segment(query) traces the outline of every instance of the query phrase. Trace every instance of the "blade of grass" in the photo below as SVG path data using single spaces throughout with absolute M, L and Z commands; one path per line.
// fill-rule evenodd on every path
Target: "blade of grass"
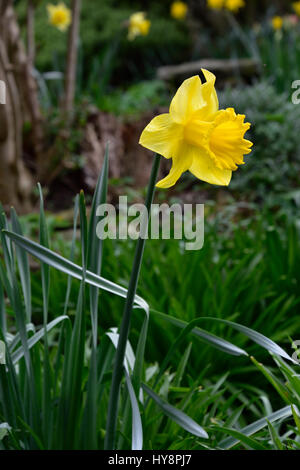
M 31 254 L 43 262 L 48 264 L 52 267 L 69 275 L 77 279 L 82 280 L 83 278 L 83 269 L 79 266 L 66 259 L 52 251 L 26 238 L 7 230 L 3 230 L 2 233 L 12 240 Z M 85 282 L 91 285 L 107 291 L 121 297 L 126 298 L 127 294 L 127 289 L 122 287 L 115 283 L 97 275 L 89 271 L 86 272 Z M 149 311 L 149 307 L 145 300 L 140 297 L 141 296 L 135 295 L 135 304 L 146 311 Z
M 16 246 L 16 257 L 18 262 L 21 284 L 23 292 L 26 312 L 27 316 L 27 322 L 29 323 L 31 320 L 31 291 L 30 274 L 28 257 L 27 252 Z M 19 234 L 19 235 L 23 236 L 23 232 L 18 218 L 15 210 L 11 207 L 11 214 L 12 228 L 14 232 Z
M 6 364 L 7 372 L 5 367 L 0 367 L 0 400 L 6 412 L 7 419 L 8 419 L 12 426 L 17 427 L 17 417 L 20 416 L 27 420 L 29 419 L 27 412 L 28 410 L 25 411 L 24 402 L 21 395 L 21 391 L 19 385 L 18 377 L 13 363 L 11 357 L 9 350 L 5 341 L 2 330 L 0 328 L 0 336 L 3 340 L 6 346 Z M 24 441 L 27 445 L 27 438 L 28 437 L 24 436 Z
M 70 345 L 70 350 L 66 372 L 66 401 L 64 404 L 67 421 L 64 438 L 64 449 L 75 449 L 79 447 L 81 429 L 80 422 L 80 417 L 82 413 L 83 405 L 83 391 L 82 387 L 84 366 L 85 346 L 86 320 L 85 313 L 85 283 L 87 252 L 87 225 L 85 201 L 83 192 L 81 190 L 79 201 L 81 240 L 82 255 L 83 271 L 83 275 L 79 293 L 74 325 Z
M 131 404 L 132 412 L 132 441 L 131 450 L 142 450 L 143 446 L 143 431 L 141 418 L 137 399 L 128 373 L 127 373 L 125 369 L 125 377 L 128 391 Z
M 229 434 L 233 438 L 237 439 L 239 443 L 241 443 L 253 450 L 268 450 L 268 448 L 267 448 L 256 440 L 249 437 L 241 432 L 234 429 L 228 428 L 223 426 L 217 428 L 213 427 L 213 430 L 217 430 L 223 433 Z
M 292 407 L 292 412 L 294 420 L 298 430 L 299 436 L 300 434 L 300 418 L 297 412 L 293 406 Z
M 105 450 L 113 450 L 115 446 L 116 432 L 118 412 L 119 395 L 121 382 L 123 373 L 123 363 L 130 326 L 132 309 L 133 308 L 144 250 L 145 242 L 144 238 L 139 237 L 136 248 L 135 256 L 129 285 L 121 324 L 120 331 L 120 335 L 113 372 L 112 382 L 109 401 L 107 423 L 105 439 Z M 151 210 L 151 205 L 154 197 L 155 187 L 161 156 L 155 154 L 145 204 L 147 209 L 148 223 Z M 147 227 L 142 227 L 148 229 L 148 224 Z
M 200 426 L 190 417 L 180 410 L 178 410 L 164 400 L 163 400 L 152 390 L 146 385 L 142 383 L 142 386 L 145 391 L 154 401 L 164 413 L 167 416 L 174 421 L 181 427 L 187 431 L 201 438 L 208 439 L 208 435 L 204 429 Z
M 181 360 L 179 364 L 178 369 L 175 376 L 173 384 L 174 387 L 180 387 L 182 379 L 184 375 L 185 370 L 190 356 L 192 348 L 192 343 L 189 343 L 188 347 L 187 347 Z
M 3 233 L 3 230 L 8 229 L 8 224 L 7 219 L 4 213 L 0 213 L 0 236 L 3 253 L 5 263 L 9 280 L 11 283 L 11 273 L 14 268 L 14 266 L 12 256 L 11 241 L 7 240 Z
M 0 327 L 3 332 L 4 335 L 6 335 L 7 327 L 6 315 L 5 306 L 4 293 L 2 285 L 2 283 L 0 283 Z
M 28 339 L 26 327 L 26 313 L 24 309 L 22 300 L 15 271 L 12 268 L 10 273 L 11 283 L 7 278 L 6 274 L 3 269 L 1 262 L 0 265 L 0 277 L 6 288 L 8 297 L 15 315 L 17 329 L 19 333 L 24 354 L 26 373 L 26 378 L 28 386 L 28 390 L 30 390 L 31 399 L 29 403 L 29 412 L 28 417 L 30 425 L 36 430 L 38 430 L 40 426 L 40 418 L 37 403 L 37 397 L 32 364 L 28 344 Z
M 288 390 L 275 375 L 271 373 L 271 371 L 262 364 L 257 361 L 254 357 L 251 357 L 251 360 L 262 374 L 263 374 L 272 385 L 281 397 L 285 403 L 289 404 L 292 400 L 292 397 L 289 392 Z
M 90 285 L 90 305 L 92 328 L 92 349 L 87 390 L 86 406 L 84 414 L 83 425 L 84 449 L 97 449 L 97 357 L 98 323 L 98 302 L 99 288 Z M 88 243 L 87 264 L 88 270 L 100 276 L 102 261 L 103 241 L 97 237 L 96 232 L 97 221 L 96 214 L 98 206 L 106 202 L 108 182 L 108 146 L 107 144 L 102 170 L 98 179 L 92 203 L 88 232 Z
M 229 326 L 238 331 L 242 333 L 248 337 L 253 341 L 261 346 L 267 350 L 275 354 L 283 357 L 294 363 L 296 363 L 284 350 L 273 341 L 268 338 L 260 333 L 242 325 L 234 322 L 218 318 L 207 317 L 203 317 L 203 321 L 210 321 L 219 322 Z
M 262 429 L 268 425 L 267 421 L 272 423 L 278 420 L 282 420 L 289 418 L 292 414 L 291 406 L 289 405 L 265 417 L 260 419 L 249 425 L 243 428 L 240 432 L 246 436 L 250 436 L 254 434 Z M 219 447 L 225 450 L 229 449 L 233 447 L 240 442 L 239 438 L 231 437 L 223 440 L 219 443 Z M 218 431 L 219 430 L 223 429 L 218 427 Z
M 102 262 L 103 240 L 98 239 L 96 232 L 97 220 L 96 214 L 98 206 L 106 202 L 108 182 L 108 145 L 106 148 L 102 170 L 98 180 L 92 203 L 88 233 L 88 249 L 87 266 L 88 270 L 100 276 Z M 98 288 L 96 287 L 90 286 L 90 303 L 92 324 L 93 336 L 93 344 L 96 345 L 97 341 L 98 311 Z
M 71 245 L 70 260 L 72 262 L 74 261 L 75 253 L 75 249 L 77 230 L 77 222 L 79 210 L 79 197 L 80 196 L 76 195 L 75 200 L 74 207 L 73 228 L 73 232 Z M 68 309 L 70 296 L 72 281 L 72 276 L 69 275 L 68 277 L 66 295 L 64 306 L 64 315 L 66 315 Z
M 221 338 L 202 329 L 196 327 L 191 330 L 191 333 L 196 336 L 202 340 L 206 343 L 220 350 L 229 354 L 237 356 L 244 355 L 248 355 L 246 351 Z M 177 327 L 185 329 L 188 325 L 188 323 L 182 320 L 176 318 L 170 315 L 165 314 L 152 309 L 149 311 L 159 318 Z
M 145 315 L 141 331 L 140 331 L 138 343 L 135 356 L 136 357 L 134 367 L 132 379 L 133 386 L 136 394 L 138 396 L 140 388 L 142 377 L 144 362 L 144 357 L 147 337 L 149 321 L 149 313 L 145 310 Z
M 0 340 L 0 365 L 5 365 L 6 361 L 6 346 L 4 342 Z
M 269 430 L 273 443 L 274 446 L 276 450 L 284 450 L 284 445 L 283 445 L 277 432 L 273 425 L 267 420 Z
M 42 327 L 41 330 L 36 333 L 28 339 L 28 348 L 30 349 L 42 339 L 42 338 L 46 335 L 44 334 L 49 332 L 55 327 L 62 322 L 66 320 L 70 321 L 68 316 L 60 316 L 55 319 L 46 325 L 46 327 Z M 16 364 L 23 356 L 24 358 L 24 349 L 25 348 L 21 347 L 16 350 L 16 351 L 12 353 L 11 357 L 14 364 Z
M 49 426 L 52 409 L 51 404 L 51 378 L 49 356 L 49 351 L 47 331 L 49 300 L 50 278 L 50 268 L 48 264 L 42 263 L 41 264 L 42 293 L 43 299 L 43 309 L 44 343 L 43 374 L 42 401 L 42 413 L 43 433 L 45 441 L 49 447 L 49 438 L 50 440 Z M 39 225 L 39 239 L 40 245 L 49 248 L 49 238 L 47 224 L 44 209 L 44 203 L 41 185 L 38 182 L 38 187 L 40 204 Z
M 9 351 L 12 353 L 20 341 L 20 334 L 18 333 L 17 332 L 13 339 L 9 342 Z M 30 323 L 26 325 L 26 331 L 28 332 L 32 332 L 33 334 L 36 332 L 35 327 L 32 323 Z

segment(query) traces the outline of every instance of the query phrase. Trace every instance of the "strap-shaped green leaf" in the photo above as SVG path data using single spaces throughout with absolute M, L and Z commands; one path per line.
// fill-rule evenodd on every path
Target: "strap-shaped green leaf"
M 204 429 L 190 417 L 180 410 L 177 409 L 162 399 L 152 390 L 146 385 L 142 384 L 144 390 L 155 402 L 164 413 L 167 416 L 181 427 L 192 434 L 197 436 L 201 438 L 207 439 L 208 435 Z
M 46 264 L 75 278 L 82 280 L 83 276 L 83 271 L 81 267 L 49 249 L 42 246 L 26 238 L 8 230 L 3 230 L 3 233 L 17 244 L 22 247 L 28 252 Z M 87 270 L 86 272 L 85 282 L 91 285 L 107 291 L 121 297 L 126 298 L 127 294 L 127 289 L 122 287 L 115 283 L 93 273 Z M 139 296 L 135 295 L 135 305 L 148 312 L 149 311 L 149 307 L 146 301 Z

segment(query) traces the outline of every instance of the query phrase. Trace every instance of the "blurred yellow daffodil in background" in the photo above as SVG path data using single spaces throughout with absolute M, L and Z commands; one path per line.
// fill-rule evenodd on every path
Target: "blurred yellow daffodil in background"
M 186 16 L 188 11 L 188 7 L 186 3 L 181 1 L 174 1 L 171 6 L 170 12 L 172 17 L 175 19 L 180 20 L 184 19 Z
M 49 18 L 49 20 L 50 24 L 56 27 L 61 31 L 64 32 L 69 26 L 71 22 L 71 12 L 69 8 L 63 3 L 60 3 L 56 5 L 48 4 L 47 7 Z
M 132 14 L 129 19 L 128 34 L 128 38 L 129 40 L 133 40 L 138 36 L 143 35 L 141 36 L 146 36 L 149 32 L 149 31 L 151 24 L 150 20 L 146 19 L 146 16 L 144 12 L 137 12 L 133 14 Z
M 223 8 L 225 0 L 207 0 L 207 6 L 212 9 L 219 10 L 221 10 Z
M 252 143 L 244 138 L 244 134 L 250 127 L 250 123 L 244 123 L 245 116 L 236 114 L 232 107 L 225 110 L 219 110 L 218 100 L 215 88 L 215 76 L 207 70 L 202 70 L 207 82 L 202 83 L 199 76 L 194 76 L 184 81 L 177 91 L 170 105 L 169 113 L 157 116 L 146 126 L 140 138 L 140 144 L 145 147 L 172 160 L 172 167 L 169 174 L 156 185 L 161 188 L 167 188 L 173 186 L 184 172 L 188 170 L 199 179 L 211 184 L 222 185 L 229 185 L 232 173 L 239 165 L 244 163 L 243 156 L 251 152 Z
M 298 2 L 293 2 L 292 5 L 295 12 L 299 17 L 300 15 L 300 1 L 296 1 Z
M 239 9 L 245 7 L 245 1 L 243 0 L 225 0 L 225 5 L 224 5 L 226 9 L 234 13 L 237 13 Z
M 276 31 L 278 31 L 282 29 L 283 25 L 283 20 L 281 16 L 274 16 L 271 21 L 273 29 Z

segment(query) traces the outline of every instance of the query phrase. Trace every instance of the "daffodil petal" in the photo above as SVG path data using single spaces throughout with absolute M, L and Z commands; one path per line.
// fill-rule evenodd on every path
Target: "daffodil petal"
M 162 114 L 155 117 L 145 128 L 141 135 L 139 143 L 146 148 L 162 155 L 166 158 L 174 157 L 177 153 L 179 144 L 180 136 L 183 131 L 179 125 L 172 121 L 170 114 Z
M 207 81 L 203 84 L 202 84 L 199 76 L 194 76 L 184 81 L 177 91 L 170 105 L 170 114 L 175 122 L 185 124 L 190 118 L 190 117 L 196 113 L 199 119 L 204 118 L 209 121 L 209 116 L 218 111 L 218 101 L 216 91 L 214 87 L 216 77 L 210 72 L 204 69 L 202 71 Z
M 46 7 L 49 14 L 53 14 L 56 9 L 57 8 L 53 5 L 48 4 L 47 7 Z
M 214 161 L 210 157 L 208 153 L 203 150 L 194 147 L 190 149 L 190 152 L 193 156 L 192 163 L 188 170 L 199 179 L 206 182 L 210 184 L 225 186 L 228 186 L 231 180 L 232 175 L 232 171 L 227 169 L 220 169 L 215 166 Z
M 156 186 L 160 188 L 168 188 L 176 184 L 176 183 L 182 174 L 183 173 L 188 170 L 192 162 L 192 158 L 191 154 L 185 154 L 180 152 L 180 155 L 173 158 L 172 165 L 170 172 L 166 177 L 158 182 Z
M 203 69 L 202 68 L 202 72 L 205 77 L 206 81 L 202 86 L 201 91 L 202 89 L 202 95 L 204 100 L 206 104 L 203 108 L 206 114 L 206 117 L 217 112 L 219 108 L 219 104 L 216 90 L 215 89 L 215 83 L 216 79 L 215 75 L 207 70 Z
M 177 122 L 182 123 L 192 114 L 199 109 L 199 102 L 201 99 L 201 81 L 199 76 L 194 76 L 190 78 L 185 80 L 179 88 L 176 93 L 170 105 L 170 113 L 173 119 Z

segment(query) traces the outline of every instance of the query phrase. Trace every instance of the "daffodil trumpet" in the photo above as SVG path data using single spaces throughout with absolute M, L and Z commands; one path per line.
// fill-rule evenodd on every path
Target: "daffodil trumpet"
M 160 154 L 168 159 L 172 159 L 172 166 L 169 174 L 156 185 L 161 188 L 168 188 L 174 185 L 183 173 L 188 170 L 199 179 L 211 184 L 227 186 L 230 182 L 233 171 L 237 170 L 238 166 L 244 164 L 244 156 L 251 152 L 252 143 L 243 136 L 250 127 L 250 123 L 244 123 L 245 116 L 236 113 L 232 107 L 220 111 L 215 85 L 216 78 L 210 71 L 202 70 L 206 82 L 202 83 L 199 76 L 194 76 L 184 81 L 176 93 L 171 103 L 168 113 L 157 116 L 147 125 L 140 137 L 140 145 Z

